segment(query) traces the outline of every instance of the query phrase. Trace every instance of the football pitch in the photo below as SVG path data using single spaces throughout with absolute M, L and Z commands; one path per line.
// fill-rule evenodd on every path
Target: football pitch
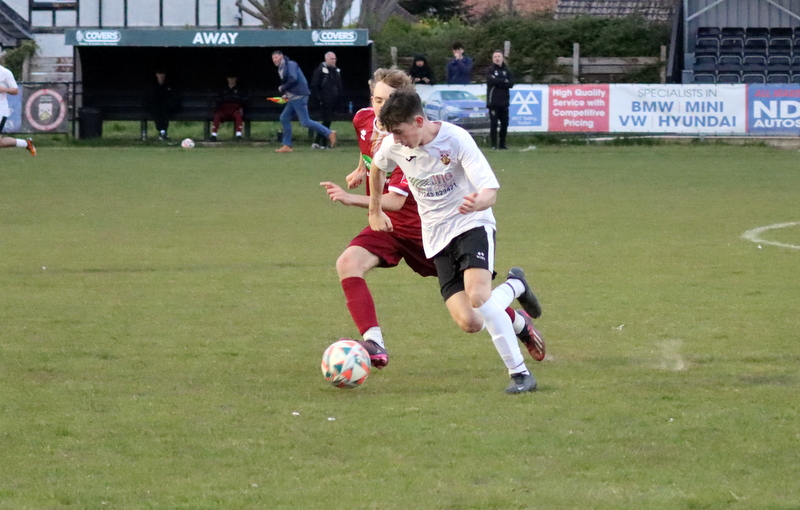
M 321 353 L 333 340 L 358 334 L 348 315 L 335 269 L 336 258 L 366 222 L 366 211 L 329 202 L 319 181 L 342 182 L 358 161 L 356 145 L 277 156 L 269 147 L 162 148 L 154 147 L 42 147 L 36 159 L 20 150 L 0 154 L 0 509 L 559 509 L 800 509 L 800 223 L 800 157 L 796 151 L 720 145 L 591 147 L 569 146 L 487 153 L 499 179 L 497 272 L 518 264 L 526 270 L 545 310 L 537 325 L 545 337 L 549 356 L 541 364 L 525 358 L 539 382 L 539 392 L 512 397 L 503 393 L 509 377 L 486 332 L 469 335 L 458 330 L 440 299 L 436 279 L 418 277 L 405 266 L 368 275 L 392 361 L 354 391 L 326 386 L 319 368 Z M 773 225 L 750 241 L 744 232 Z

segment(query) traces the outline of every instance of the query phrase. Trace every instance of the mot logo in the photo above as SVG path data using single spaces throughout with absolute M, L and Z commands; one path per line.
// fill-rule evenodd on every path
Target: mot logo
M 519 90 L 517 91 L 511 90 L 512 95 L 510 104 L 518 107 L 514 110 L 516 115 L 535 115 L 541 118 L 542 91 L 536 90 Z
M 525 88 L 520 87 L 519 89 L 510 89 L 510 96 L 509 119 L 509 127 L 516 128 L 532 129 L 538 131 L 547 131 L 546 103 L 547 103 L 546 89 L 539 88 L 535 89 Z

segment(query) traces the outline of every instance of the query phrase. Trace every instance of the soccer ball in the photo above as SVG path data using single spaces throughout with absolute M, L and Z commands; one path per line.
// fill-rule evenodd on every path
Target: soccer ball
M 370 372 L 370 360 L 369 355 L 365 348 L 356 341 L 349 339 L 342 339 L 328 346 L 322 357 L 321 370 L 327 382 L 339 388 L 353 388 L 362 384 L 367 378 Z
M 195 147 L 195 143 L 192 139 L 188 138 L 185 138 L 181 143 L 181 147 L 185 148 L 186 149 L 190 149 Z

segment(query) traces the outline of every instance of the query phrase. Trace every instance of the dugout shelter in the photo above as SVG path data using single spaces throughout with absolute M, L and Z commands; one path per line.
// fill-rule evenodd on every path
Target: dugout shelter
M 330 50 L 336 53 L 344 90 L 338 114 L 339 119 L 352 118 L 352 113 L 370 104 L 369 80 L 373 72 L 372 42 L 368 38 L 368 31 L 363 29 L 328 30 L 273 30 L 238 27 L 210 29 L 193 28 L 99 28 L 67 29 L 65 34 L 66 44 L 73 46 L 75 69 L 75 99 L 83 137 L 98 136 L 96 124 L 106 120 L 142 120 L 145 127 L 147 118 L 143 101 L 154 80 L 154 74 L 157 69 L 165 70 L 172 85 L 179 90 L 183 103 L 175 118 L 181 120 L 206 120 L 206 136 L 214 98 L 226 85 L 226 77 L 234 73 L 249 91 L 250 100 L 245 109 L 246 131 L 245 136 L 249 136 L 249 121 L 276 121 L 283 107 L 268 101 L 267 97 L 278 96 L 279 76 L 271 58 L 273 50 L 280 50 L 299 65 L 310 83 L 314 69 L 324 60 L 324 54 Z

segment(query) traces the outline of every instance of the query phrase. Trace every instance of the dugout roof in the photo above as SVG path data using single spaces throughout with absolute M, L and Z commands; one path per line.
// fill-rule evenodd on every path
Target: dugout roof
M 218 29 L 188 28 L 140 28 L 66 29 L 65 43 L 74 47 L 76 67 L 76 81 L 81 82 L 85 96 L 96 90 L 128 91 L 142 89 L 150 85 L 156 68 L 165 69 L 171 82 L 183 92 L 211 92 L 221 90 L 228 74 L 235 73 L 252 94 L 276 95 L 280 80 L 271 59 L 272 51 L 279 49 L 298 63 L 309 81 L 315 68 L 322 62 L 327 51 L 336 53 L 345 92 L 344 102 L 354 101 L 354 108 L 369 106 L 369 83 L 373 70 L 372 44 L 365 29 L 273 30 L 259 28 L 225 27 Z

